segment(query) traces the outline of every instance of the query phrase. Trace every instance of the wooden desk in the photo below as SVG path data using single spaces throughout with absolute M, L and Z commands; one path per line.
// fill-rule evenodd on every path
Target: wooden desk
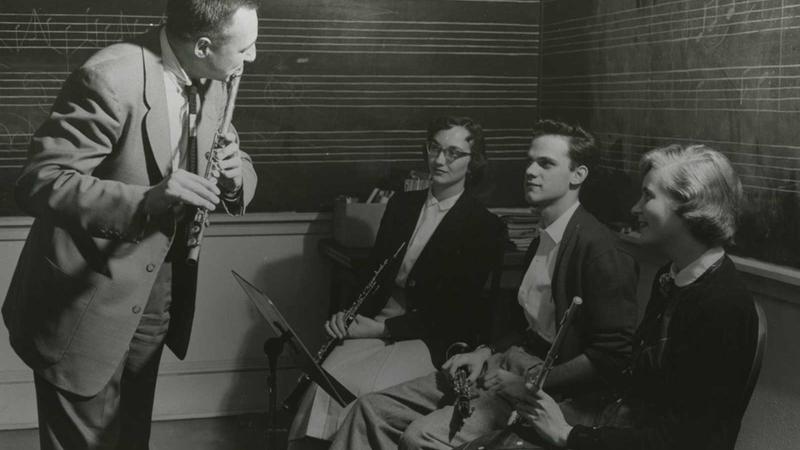
M 370 248 L 349 248 L 341 245 L 331 238 L 319 240 L 318 249 L 321 254 L 332 262 L 331 271 L 331 292 L 329 309 L 330 315 L 347 306 L 357 295 L 357 274 L 364 269 L 370 252 Z M 520 284 L 517 278 L 521 278 L 522 267 L 524 259 L 524 252 L 510 248 L 504 254 L 502 269 L 498 282 L 501 287 L 511 286 L 515 288 Z

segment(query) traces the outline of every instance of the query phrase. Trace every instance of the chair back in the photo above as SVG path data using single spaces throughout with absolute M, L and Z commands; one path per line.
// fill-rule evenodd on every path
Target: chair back
M 754 306 L 757 314 L 758 322 L 758 327 L 757 342 L 750 370 L 741 401 L 741 414 L 743 415 L 748 405 L 758 379 L 760 373 L 767 340 L 767 323 L 766 316 L 763 309 L 759 303 L 754 300 Z

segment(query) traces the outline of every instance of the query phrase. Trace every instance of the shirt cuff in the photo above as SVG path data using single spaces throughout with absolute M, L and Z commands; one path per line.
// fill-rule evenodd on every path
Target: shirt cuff
M 226 200 L 230 202 L 232 202 L 238 200 L 242 191 L 242 186 L 239 186 L 238 188 L 232 191 L 226 191 L 222 192 L 222 197 Z
M 600 431 L 598 427 L 589 427 L 581 425 L 575 425 L 569 434 L 567 440 L 567 447 L 572 450 L 587 450 L 599 448 L 601 443 L 600 438 Z

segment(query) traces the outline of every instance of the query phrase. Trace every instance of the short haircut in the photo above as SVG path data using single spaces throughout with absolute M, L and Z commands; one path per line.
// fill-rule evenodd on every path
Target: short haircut
M 166 8 L 166 28 L 170 34 L 185 40 L 194 40 L 202 36 L 206 36 L 217 42 L 225 39 L 222 33 L 236 11 L 243 7 L 250 9 L 257 10 L 259 6 L 259 0 L 168 0 Z
M 466 140 L 470 145 L 470 160 L 465 185 L 472 186 L 479 183 L 483 176 L 485 169 L 488 164 L 488 158 L 486 152 L 485 140 L 482 125 L 475 120 L 469 117 L 451 116 L 444 116 L 436 118 L 429 123 L 426 136 L 428 142 L 432 141 L 438 132 L 456 127 L 462 127 L 468 131 L 469 135 Z
M 640 168 L 643 176 L 652 170 L 660 170 L 659 184 L 674 202 L 676 214 L 684 220 L 693 236 L 708 246 L 717 246 L 732 243 L 735 232 L 742 199 L 742 189 L 740 181 L 728 159 L 721 153 L 704 145 L 686 145 L 673 144 L 647 152 L 640 160 Z
M 571 161 L 570 169 L 573 170 L 577 167 L 582 165 L 588 167 L 590 176 L 599 161 L 599 153 L 594 136 L 579 125 L 571 125 L 560 121 L 544 119 L 537 122 L 533 128 L 533 140 L 546 135 L 551 135 L 562 136 L 567 140 L 568 146 L 568 155 Z

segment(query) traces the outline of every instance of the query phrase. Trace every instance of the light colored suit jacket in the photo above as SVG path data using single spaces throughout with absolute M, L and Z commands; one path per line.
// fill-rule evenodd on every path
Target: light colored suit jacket
M 32 138 L 27 162 L 17 182 L 15 193 L 19 206 L 36 218 L 23 249 L 2 309 L 14 351 L 35 371 L 57 387 L 81 395 L 94 395 L 107 383 L 127 351 L 154 282 L 176 233 L 176 217 L 147 218 L 141 209 L 145 192 L 169 173 L 172 158 L 158 30 L 152 30 L 134 42 L 116 44 L 99 51 L 67 79 L 48 118 Z M 178 288 L 173 278 L 171 321 L 167 344 L 180 357 L 185 357 L 194 308 L 196 273 L 183 267 Z M 222 118 L 226 97 L 223 83 L 213 80 L 205 95 L 198 127 L 198 148 L 201 156 L 209 149 Z M 228 212 L 240 215 L 255 193 L 256 176 L 250 158 L 243 153 L 244 186 L 240 199 L 225 206 Z M 204 173 L 205 158 L 199 157 L 200 173 Z

